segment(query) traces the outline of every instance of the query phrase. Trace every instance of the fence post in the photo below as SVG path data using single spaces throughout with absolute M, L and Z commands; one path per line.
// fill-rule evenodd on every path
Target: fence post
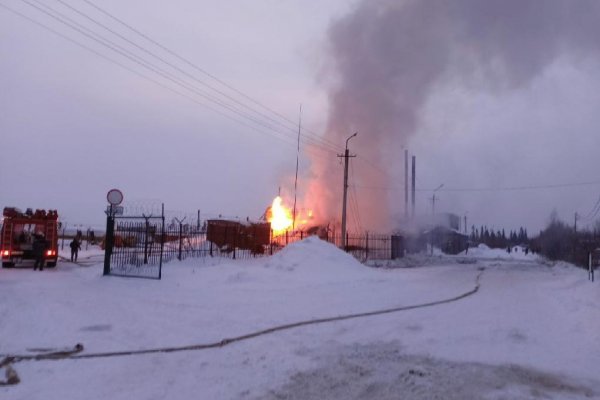
M 300 240 L 303 240 L 303 231 L 300 231 Z
M 161 235 L 160 246 L 159 267 L 159 273 L 158 280 L 162 279 L 162 269 L 163 255 L 165 240 L 165 224 L 164 207 L 164 203 L 162 203 L 161 206 Z
M 236 250 L 238 234 L 237 229 L 234 230 L 233 247 L 233 258 L 235 261 L 236 257 Z
M 271 228 L 270 233 L 270 255 L 273 255 L 273 242 L 274 238 L 273 234 L 273 230 Z
M 145 217 L 145 228 L 144 247 L 144 264 L 147 264 L 148 262 L 148 245 L 149 225 L 149 221 L 147 217 Z
M 286 247 L 288 244 L 288 239 L 289 241 L 288 236 L 288 230 L 286 230 L 285 233 L 286 243 Z
M 182 258 L 182 222 L 179 222 L 179 251 L 178 258 L 181 262 Z
M 345 243 L 346 249 L 345 247 L 344 251 L 348 251 L 349 245 L 349 241 L 348 243 L 349 237 L 349 235 L 347 231 L 346 233 Z
M 594 282 L 594 269 L 592 257 L 592 253 L 590 252 L 589 251 L 588 262 L 588 279 Z
M 366 257 L 368 260 L 369 252 L 369 235 L 367 230 L 366 235 Z
M 114 219 L 111 214 L 112 214 L 112 205 L 110 211 L 107 217 L 107 224 L 105 236 L 105 251 L 104 264 L 103 275 L 110 275 L 110 260 L 112 253 L 114 238 Z M 64 228 L 63 230 L 63 244 L 64 242 Z
M 227 224 L 226 226 L 225 224 L 224 235 L 224 240 L 223 242 L 226 247 L 227 245 L 226 249 L 230 248 L 229 247 L 229 242 L 227 238 L 228 228 Z M 222 247 L 220 247 L 220 250 L 222 250 Z M 222 251 L 220 255 L 221 257 L 222 255 Z

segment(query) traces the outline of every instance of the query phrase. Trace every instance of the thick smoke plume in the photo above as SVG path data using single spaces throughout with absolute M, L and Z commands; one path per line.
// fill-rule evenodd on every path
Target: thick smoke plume
M 328 50 L 329 68 L 321 75 L 328 88 L 329 112 L 326 139 L 339 144 L 342 150 L 346 138 L 358 130 L 359 136 L 351 141 L 351 149 L 360 156 L 354 162 L 353 185 L 378 187 L 403 186 L 403 150 L 419 126 L 420 111 L 428 99 L 436 94 L 436 87 L 450 80 L 491 92 L 517 89 L 526 85 L 559 57 L 568 57 L 575 61 L 581 56 L 596 55 L 600 46 L 600 1 L 591 0 L 362 0 L 353 11 L 330 25 Z M 313 158 L 313 177 L 304 203 L 317 210 L 322 219 L 339 219 L 341 214 L 342 168 L 318 158 Z M 389 205 L 386 191 L 358 189 L 357 196 L 363 227 L 357 226 L 353 219 L 348 219 L 352 229 L 378 229 L 392 228 L 389 224 L 391 214 L 404 211 L 403 195 Z

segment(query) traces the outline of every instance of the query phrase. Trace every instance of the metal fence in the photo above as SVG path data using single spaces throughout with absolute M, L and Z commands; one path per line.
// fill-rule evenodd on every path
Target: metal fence
M 354 233 L 348 233 L 346 236 L 346 245 L 344 250 L 352 255 L 359 260 L 364 261 L 369 260 L 388 260 L 402 257 L 404 253 L 404 243 L 401 236 L 367 233 L 362 234 Z M 288 244 L 301 240 L 310 235 L 302 231 L 296 231 L 294 232 L 287 232 L 272 238 L 272 244 L 275 249 L 279 249 L 284 247 Z M 342 244 L 342 237 L 340 234 L 327 232 L 317 235 L 322 239 L 341 248 Z
M 206 229 L 199 229 L 196 225 L 170 224 L 164 227 L 164 239 L 163 258 L 165 262 L 175 259 L 182 260 L 192 257 L 223 257 L 235 259 L 245 259 L 273 254 L 282 249 L 287 245 L 304 239 L 312 234 L 302 231 L 287 232 L 279 235 L 274 235 L 270 231 L 270 238 L 266 241 L 236 229 L 232 228 L 221 231 L 219 240 L 214 240 Z M 404 242 L 400 236 L 367 233 L 363 234 L 348 234 L 347 237 L 345 250 L 360 261 L 390 259 L 402 257 L 404 253 Z M 340 247 L 341 243 L 341 236 L 334 234 L 318 235 L 321 239 Z
M 326 230 L 308 232 L 304 231 L 289 231 L 275 236 L 268 223 L 252 223 L 219 219 L 207 220 L 201 227 L 199 218 L 196 224 L 184 223 L 186 218 L 173 217 L 170 223 L 165 223 L 165 213 L 163 205 L 159 214 L 152 212 L 138 216 L 114 215 L 112 207 L 107 213 L 107 226 L 105 242 L 105 257 L 104 274 L 161 279 L 162 263 L 176 259 L 181 260 L 191 257 L 223 257 L 235 259 L 244 259 L 274 254 L 289 244 L 302 240 L 309 236 L 314 235 L 341 248 L 342 237 L 334 231 Z M 404 255 L 404 242 L 402 237 L 398 236 L 367 233 L 362 234 L 348 233 L 346 237 L 344 250 L 361 261 L 399 258 Z
M 161 275 L 162 262 L 169 260 L 164 258 L 164 217 L 133 217 L 113 216 L 109 222 L 112 226 L 107 231 L 107 237 L 105 243 L 105 274 L 133 277 L 160 279 Z

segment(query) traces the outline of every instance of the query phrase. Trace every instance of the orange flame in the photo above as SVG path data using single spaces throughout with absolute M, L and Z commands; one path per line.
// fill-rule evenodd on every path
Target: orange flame
M 273 201 L 272 205 L 269 212 L 267 216 L 267 221 L 270 222 L 272 231 L 274 235 L 279 235 L 292 228 L 293 223 L 293 219 L 291 210 L 287 207 L 283 205 L 283 201 L 281 197 L 277 196 Z

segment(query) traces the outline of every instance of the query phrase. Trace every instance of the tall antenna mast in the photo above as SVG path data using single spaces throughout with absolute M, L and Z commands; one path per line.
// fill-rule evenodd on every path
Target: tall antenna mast
M 302 106 L 300 103 L 299 116 L 298 138 L 297 141 L 297 148 L 296 171 L 295 176 L 294 193 L 293 216 L 292 232 L 295 228 L 296 214 L 297 190 L 297 184 L 299 164 L 300 137 L 301 133 L 301 124 L 302 110 Z

